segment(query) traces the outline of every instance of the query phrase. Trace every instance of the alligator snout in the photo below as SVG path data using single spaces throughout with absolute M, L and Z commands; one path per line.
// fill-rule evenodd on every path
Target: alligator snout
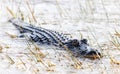
M 92 59 L 100 59 L 102 56 L 102 54 L 96 50 L 92 51 L 91 51 L 87 53 L 84 57 Z

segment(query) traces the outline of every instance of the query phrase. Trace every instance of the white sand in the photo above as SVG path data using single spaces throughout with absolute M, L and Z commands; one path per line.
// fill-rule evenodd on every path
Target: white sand
M 110 34 L 115 37 L 115 28 L 119 33 L 120 29 L 120 1 L 118 0 L 31 0 L 27 2 L 30 4 L 30 9 L 34 10 L 34 15 L 37 21 L 37 23 L 34 21 L 29 9 L 26 3 L 27 0 L 0 0 L 0 45 L 2 48 L 0 55 L 0 74 L 119 74 L 120 72 L 120 65 L 116 65 L 115 63 L 111 61 L 110 57 L 115 58 L 119 63 L 120 59 L 119 57 L 120 53 L 119 49 L 114 46 L 111 42 L 112 38 L 111 40 Z M 76 62 L 71 58 L 75 58 L 71 56 L 67 51 L 62 50 L 58 50 L 58 48 L 50 46 L 37 46 L 42 50 L 36 51 L 33 45 L 29 46 L 27 40 L 25 39 L 15 38 L 11 38 L 9 34 L 14 35 L 18 35 L 19 33 L 17 29 L 11 24 L 7 22 L 9 19 L 13 17 L 9 12 L 7 9 L 8 7 L 14 14 L 16 18 L 20 18 L 20 14 L 18 9 L 20 8 L 24 16 L 26 22 L 28 22 L 28 18 L 32 19 L 31 23 L 37 26 L 39 26 L 68 34 L 71 34 L 72 38 L 82 39 L 81 38 L 81 33 L 83 38 L 87 38 L 89 41 L 90 45 L 99 50 L 103 52 L 103 58 L 94 60 L 92 60 L 85 58 L 76 58 L 79 61 L 83 64 L 76 67 L 81 67 L 79 70 L 74 67 Z M 32 54 L 28 54 L 30 53 L 29 49 L 35 52 L 38 53 L 42 52 L 45 56 L 45 57 L 41 56 L 40 58 L 41 58 L 43 63 L 39 62 L 37 62 L 35 56 Z M 52 62 L 52 68 L 51 66 L 47 67 L 47 66 L 51 64 Z M 101 48 L 97 45 L 100 44 Z

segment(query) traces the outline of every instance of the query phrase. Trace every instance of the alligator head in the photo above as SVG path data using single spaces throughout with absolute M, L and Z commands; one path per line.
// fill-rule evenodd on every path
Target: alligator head
M 101 57 L 101 53 L 99 51 L 92 48 L 91 48 L 87 42 L 87 39 L 83 39 L 79 41 L 80 40 L 74 39 L 72 40 L 70 40 L 64 44 L 69 48 L 67 49 L 70 49 L 73 53 L 73 55 L 78 56 L 82 56 L 93 59 L 100 58 Z

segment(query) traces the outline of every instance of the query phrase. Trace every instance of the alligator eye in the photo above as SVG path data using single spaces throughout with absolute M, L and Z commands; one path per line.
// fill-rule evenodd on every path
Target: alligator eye
M 77 39 L 73 39 L 75 40 L 72 40 L 72 45 L 76 47 L 79 46 L 79 41 Z

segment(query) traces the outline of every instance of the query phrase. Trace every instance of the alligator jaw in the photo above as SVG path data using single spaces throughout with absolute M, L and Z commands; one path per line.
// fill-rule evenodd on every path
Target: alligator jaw
M 98 59 L 99 59 L 103 57 L 101 54 L 102 53 L 96 52 L 96 54 L 87 54 L 83 57 L 88 58 L 93 60 Z

